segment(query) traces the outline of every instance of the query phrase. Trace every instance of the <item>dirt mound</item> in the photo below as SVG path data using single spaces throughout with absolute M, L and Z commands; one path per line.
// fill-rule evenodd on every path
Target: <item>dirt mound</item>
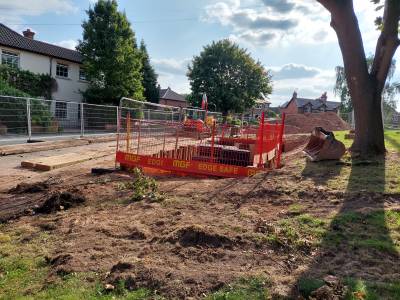
M 166 241 L 172 243 L 178 243 L 184 247 L 191 247 L 195 246 L 200 247 L 216 248 L 227 247 L 232 247 L 235 243 L 230 238 L 215 233 L 211 233 L 207 232 L 202 228 L 197 226 L 189 226 L 177 230 L 167 237 Z
M 106 281 L 109 284 L 116 286 L 121 282 L 124 282 L 125 288 L 131 291 L 136 290 L 140 288 L 146 288 L 154 290 L 158 290 L 161 285 L 161 279 L 163 276 L 147 268 L 141 263 L 133 264 L 124 262 L 120 262 L 112 267 L 109 275 Z
M 36 193 L 38 193 L 43 192 L 49 189 L 49 184 L 46 182 L 39 182 L 37 183 L 23 183 L 19 184 L 15 187 L 9 190 L 9 193 L 14 194 Z
M 191 276 L 188 274 L 180 274 L 177 272 L 160 267 L 156 267 L 150 268 L 140 262 L 134 263 L 119 262 L 111 268 L 111 270 L 105 281 L 107 287 L 111 287 L 111 290 L 123 282 L 126 289 L 133 290 L 144 288 L 155 291 L 168 299 L 198 299 L 203 298 L 204 294 L 218 289 L 225 285 L 225 282 L 221 282 L 213 275 L 201 272 L 195 276 Z
M 286 116 L 285 129 L 285 134 L 305 133 L 309 133 L 316 127 L 322 127 L 326 130 L 330 131 L 334 131 L 349 130 L 351 125 L 348 124 L 335 113 L 329 112 L 324 113 L 300 114 L 290 114 Z
M 38 213 L 48 214 L 63 210 L 67 210 L 85 203 L 86 199 L 85 197 L 79 193 L 75 192 L 71 192 L 65 191 L 67 192 L 57 192 L 53 194 L 40 206 L 34 212 Z
M 64 276 L 68 274 L 72 273 L 73 270 L 70 268 L 69 263 L 73 260 L 73 256 L 69 254 L 62 254 L 52 258 L 46 258 L 48 264 L 51 266 L 52 270 L 51 275 L 56 274 L 60 276 Z
M 289 152 L 300 147 L 304 147 L 307 143 L 310 137 L 310 135 L 308 134 L 286 134 L 284 140 L 284 152 Z

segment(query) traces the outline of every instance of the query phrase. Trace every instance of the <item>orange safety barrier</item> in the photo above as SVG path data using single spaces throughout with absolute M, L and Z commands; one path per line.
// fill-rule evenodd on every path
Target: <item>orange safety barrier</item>
M 116 162 L 125 167 L 136 167 L 154 169 L 171 172 L 175 174 L 187 174 L 222 177 L 240 177 L 251 176 L 268 168 L 280 168 L 284 128 L 284 115 L 281 122 L 272 124 L 267 122 L 263 114 L 259 126 L 252 126 L 242 127 L 217 124 L 214 120 L 211 126 L 197 120 L 189 120 L 181 122 L 151 121 L 131 118 L 132 113 L 128 111 L 121 114 L 119 129 L 116 158 Z

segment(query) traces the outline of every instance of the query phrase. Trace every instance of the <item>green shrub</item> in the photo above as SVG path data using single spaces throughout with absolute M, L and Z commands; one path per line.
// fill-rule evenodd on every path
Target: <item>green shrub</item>
M 5 65 L 0 65 L 0 80 L 1 80 L 10 86 L 24 93 L 28 94 L 33 97 L 43 97 L 50 100 L 52 90 L 55 85 L 55 81 L 51 77 L 50 75 L 44 74 L 36 74 L 29 71 L 21 70 L 9 67 Z
M 9 99 L 5 98 L 0 98 L 0 124 L 4 125 L 8 127 L 8 132 L 15 133 L 26 133 L 27 129 L 27 118 L 26 99 L 14 99 L 10 97 Z M 51 126 L 53 120 L 49 105 L 42 101 L 35 99 L 30 99 L 31 109 L 31 125 L 36 126 L 47 127 Z M 23 97 L 28 98 L 32 96 L 12 86 L 0 79 L 0 95 L 6 96 Z
M 240 126 L 242 125 L 242 121 L 240 119 L 233 117 L 235 116 L 228 115 L 226 118 L 226 123 L 233 126 Z

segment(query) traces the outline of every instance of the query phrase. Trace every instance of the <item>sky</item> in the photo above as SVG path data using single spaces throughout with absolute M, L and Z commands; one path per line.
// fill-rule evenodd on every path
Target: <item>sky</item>
M 315 0 L 118 0 L 120 11 L 125 11 L 138 40 L 143 39 L 147 45 L 152 62 L 159 76 L 159 82 L 163 88 L 170 87 L 177 92 L 184 93 L 190 92 L 190 86 L 186 76 L 187 67 L 193 57 L 201 52 L 204 46 L 220 39 L 228 38 L 245 48 L 272 73 L 274 92 L 269 96 L 274 106 L 289 100 L 295 90 L 301 98 L 316 98 L 327 92 L 330 100 L 338 100 L 332 91 L 335 81 L 335 66 L 342 65 L 342 58 L 335 33 L 330 26 L 330 17 L 327 11 Z M 97 0 L 0 0 L 0 22 L 20 32 L 28 27 L 36 32 L 36 39 L 74 49 L 82 35 L 81 22 L 86 19 L 86 10 Z M 367 54 L 373 54 L 378 34 L 374 26 L 374 20 L 377 15 L 374 5 L 368 0 L 354 0 Z M 400 72 L 396 72 L 394 79 L 400 81 Z M 399 61 L 400 50 L 395 57 Z

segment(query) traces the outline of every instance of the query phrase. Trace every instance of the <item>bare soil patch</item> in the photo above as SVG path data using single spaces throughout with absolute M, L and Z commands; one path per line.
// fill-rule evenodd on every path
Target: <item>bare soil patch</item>
M 322 127 L 326 130 L 331 131 L 335 131 L 350 130 L 350 125 L 348 124 L 336 114 L 331 112 L 327 112 L 323 113 L 299 114 L 290 114 L 286 116 L 285 131 L 286 134 L 290 134 L 309 133 L 316 127 Z
M 336 166 L 337 172 L 329 167 L 323 174 L 302 172 L 306 167 L 297 147 L 290 155 L 285 168 L 243 179 L 203 179 L 187 177 L 179 178 L 162 177 L 157 179 L 160 191 L 166 195 L 166 200 L 156 203 L 146 200 L 130 203 L 133 191 L 124 187 L 134 179 L 130 173 L 116 173 L 94 176 L 89 173 L 63 180 L 35 193 L 30 188 L 20 187 L 7 196 L 36 198 L 34 205 L 41 203 L 48 215 L 25 216 L 12 222 L 12 226 L 29 226 L 34 228 L 30 235 L 44 231 L 55 239 L 45 247 L 52 252 L 47 261 L 50 267 L 50 276 L 62 276 L 76 272 L 95 272 L 103 275 L 103 284 L 115 286 L 122 280 L 128 290 L 146 288 L 157 291 L 164 296 L 171 299 L 200 298 L 227 285 L 238 278 L 262 275 L 271 280 L 272 295 L 295 295 L 297 291 L 297 281 L 302 276 L 323 278 L 330 273 L 340 278 L 348 276 L 377 281 L 399 279 L 398 256 L 393 252 L 353 246 L 347 243 L 330 244 L 318 243 L 316 238 L 322 225 L 335 237 L 345 232 L 347 223 L 330 224 L 323 220 L 330 220 L 341 214 L 347 218 L 347 213 L 366 215 L 372 212 L 384 209 L 400 209 L 400 199 L 398 195 L 368 192 L 352 193 L 343 188 L 330 188 L 324 183 L 332 177 L 339 176 L 340 168 L 350 168 L 346 165 Z M 293 222 L 301 222 L 309 232 L 298 229 Z M 317 292 L 314 296 L 330 294 L 325 288 Z M 68 212 L 59 208 L 70 205 Z

